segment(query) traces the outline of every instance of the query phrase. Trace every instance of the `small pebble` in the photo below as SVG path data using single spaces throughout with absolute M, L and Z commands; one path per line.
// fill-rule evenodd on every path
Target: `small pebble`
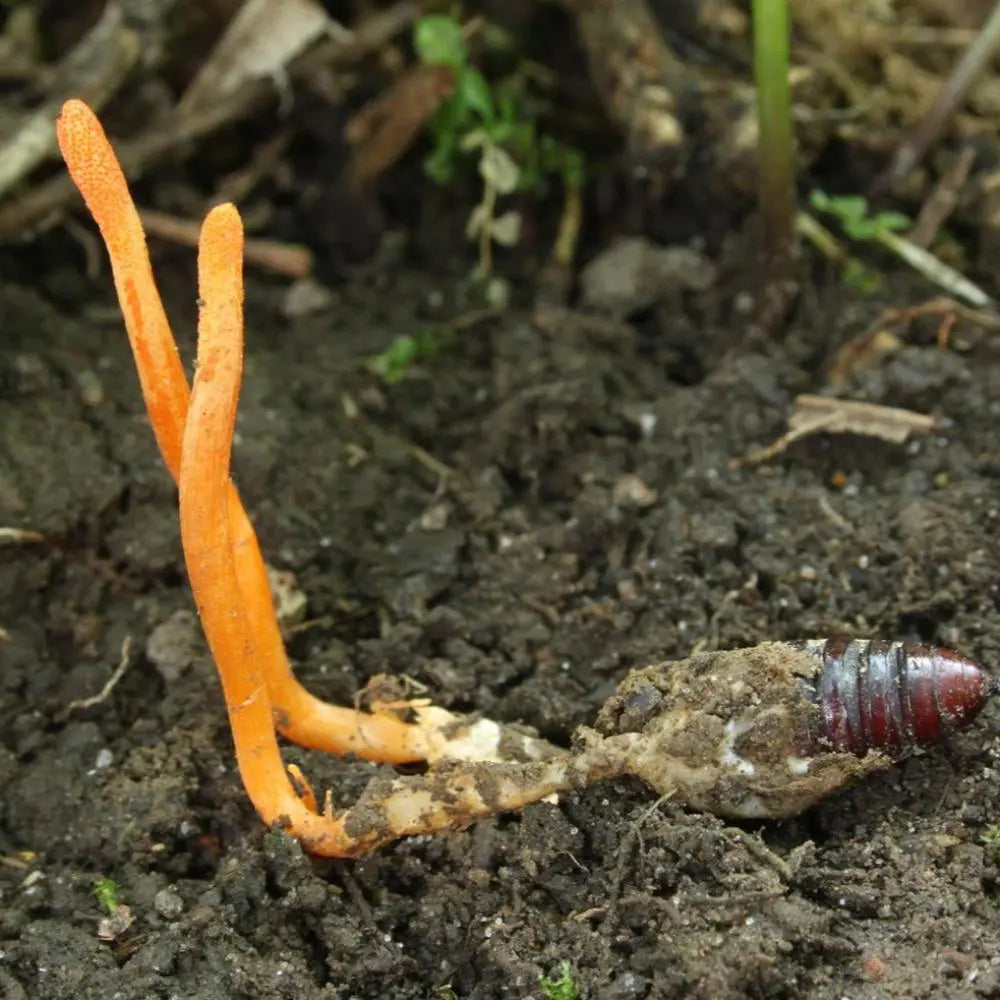
M 649 507 L 657 501 L 657 492 L 649 487 L 642 479 L 633 474 L 624 474 L 614 484 L 612 492 L 612 501 L 617 507 L 632 506 L 642 508 Z
M 174 888 L 170 887 L 161 890 L 156 893 L 153 903 L 155 911 L 165 919 L 174 920 L 180 917 L 183 912 L 184 906 L 182 898 Z
M 76 373 L 76 382 L 81 401 L 87 406 L 93 408 L 99 406 L 104 400 L 105 396 L 103 384 L 98 375 L 92 369 L 82 369 Z

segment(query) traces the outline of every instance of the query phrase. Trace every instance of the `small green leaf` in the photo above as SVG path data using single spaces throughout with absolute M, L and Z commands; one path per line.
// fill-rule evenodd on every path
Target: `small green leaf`
M 860 241 L 871 240 L 876 236 L 879 228 L 875 220 L 861 217 L 842 217 L 841 222 L 843 229 L 852 239 Z
M 831 200 L 825 192 L 819 189 L 814 189 L 810 191 L 809 197 L 810 205 L 818 211 L 826 212 L 830 210 L 829 206 Z
M 383 353 L 372 359 L 372 370 L 377 374 L 388 384 L 393 384 L 399 380 L 417 357 L 419 352 L 417 340 L 411 336 L 400 336 L 395 339 Z
M 453 17 L 441 15 L 430 15 L 417 20 L 414 33 L 414 48 L 420 61 L 425 64 L 449 66 L 457 72 L 461 71 L 467 62 L 467 50 L 461 26 Z
M 896 232 L 902 231 L 907 229 L 912 225 L 912 221 L 908 216 L 903 213 L 892 211 L 884 211 L 875 216 L 874 221 L 879 229 Z
M 867 199 L 859 195 L 844 195 L 830 196 L 819 190 L 813 190 L 810 194 L 810 202 L 815 209 L 835 215 L 845 223 L 852 220 L 864 219 L 868 212 L 868 206 Z
M 104 877 L 95 881 L 92 891 L 102 909 L 109 915 L 113 915 L 120 905 L 118 884 L 112 879 Z
M 437 112 L 431 120 L 429 127 L 432 133 L 439 142 L 445 142 L 453 149 L 457 148 L 459 140 L 472 125 L 476 117 L 470 108 L 462 101 L 452 97 Z
M 454 142 L 449 139 L 439 139 L 433 150 L 424 160 L 424 171 L 431 180 L 440 185 L 445 185 L 451 182 L 454 178 L 456 170 L 456 148 Z
M 466 108 L 477 113 L 484 121 L 489 122 L 493 121 L 495 117 L 495 109 L 489 84 L 478 70 L 468 68 L 461 73 L 454 98 L 462 102 Z
M 380 378 L 387 384 L 394 384 L 401 379 L 415 362 L 432 357 L 439 353 L 452 342 L 453 336 L 450 330 L 426 329 L 414 335 L 403 335 L 398 337 L 380 354 L 369 358 L 366 363 L 367 369 Z
M 843 195 L 832 200 L 832 210 L 844 220 L 862 220 L 868 215 L 868 203 L 866 198 L 860 195 Z

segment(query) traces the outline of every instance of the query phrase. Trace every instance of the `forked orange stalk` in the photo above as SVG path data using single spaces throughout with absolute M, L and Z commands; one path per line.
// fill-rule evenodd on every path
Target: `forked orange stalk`
M 189 389 L 179 355 L 153 276 L 144 232 L 121 168 L 97 118 L 85 103 L 73 99 L 64 104 L 57 126 L 60 149 L 72 177 L 100 230 L 110 256 L 115 284 L 149 416 L 163 459 L 176 482 L 180 472 L 182 440 L 189 407 Z M 328 704 L 309 693 L 295 678 L 285 652 L 256 535 L 233 485 L 227 486 L 228 534 L 232 540 L 238 587 L 269 692 L 276 725 L 285 736 L 302 746 L 389 763 L 425 760 L 429 749 L 424 731 L 387 714 L 374 715 Z M 229 249 L 232 258 L 241 261 L 241 241 L 234 241 Z
M 592 775 L 610 773 L 604 754 L 582 767 L 541 740 L 505 731 L 488 719 L 465 723 L 441 708 L 415 706 L 416 723 L 405 722 L 389 712 L 373 714 L 326 704 L 305 691 L 293 677 L 279 633 L 257 538 L 228 475 L 243 354 L 242 222 L 234 205 L 213 208 L 202 226 L 198 256 L 200 309 L 196 375 L 191 393 L 153 280 L 144 234 L 120 167 L 94 114 L 80 101 L 68 101 L 58 123 L 59 144 L 71 174 L 101 230 L 111 258 L 117 290 L 150 417 L 164 460 L 179 486 L 181 534 L 186 565 L 205 633 L 222 682 L 242 780 L 263 821 L 286 830 L 317 855 L 355 857 L 398 837 L 439 831 L 491 813 L 516 808 Z M 311 788 L 296 768 L 284 768 L 274 726 L 301 745 L 392 763 L 425 759 L 449 761 L 442 774 L 373 780 L 353 808 L 335 814 L 329 797 L 319 813 Z

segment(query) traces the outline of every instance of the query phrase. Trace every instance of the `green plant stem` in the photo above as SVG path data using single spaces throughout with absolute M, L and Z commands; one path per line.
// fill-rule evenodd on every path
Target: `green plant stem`
M 494 185 L 487 180 L 484 180 L 484 192 L 482 204 L 483 211 L 479 239 L 479 257 L 478 272 L 483 279 L 488 278 L 492 272 L 492 228 L 497 198 L 497 191 Z
M 795 218 L 795 232 L 807 240 L 829 260 L 837 264 L 842 270 L 846 280 L 850 280 L 847 276 L 853 274 L 859 279 L 867 279 L 874 287 L 880 280 L 880 276 L 848 252 L 834 234 L 808 213 L 799 210 Z
M 809 214 L 804 212 L 800 212 L 796 215 L 795 222 L 796 230 L 818 249 L 826 258 L 843 266 L 847 264 L 852 259 L 841 243 L 830 231 Z
M 753 0 L 754 60 L 759 136 L 758 177 L 759 202 L 765 230 L 766 281 L 776 287 L 788 284 L 792 278 L 792 247 L 795 212 L 795 197 L 789 83 L 789 20 L 787 0 Z

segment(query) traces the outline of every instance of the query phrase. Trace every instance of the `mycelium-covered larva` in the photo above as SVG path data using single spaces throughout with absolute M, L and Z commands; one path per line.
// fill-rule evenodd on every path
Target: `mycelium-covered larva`
M 639 777 L 659 793 L 671 793 L 691 807 L 724 816 L 748 818 L 780 818 L 795 815 L 846 784 L 973 721 L 996 686 L 987 673 L 974 662 L 949 650 L 869 640 L 810 640 L 799 642 L 769 642 L 747 649 L 702 653 L 677 662 L 657 664 L 631 673 L 602 709 L 590 735 L 583 733 L 583 742 L 595 747 L 608 737 L 630 735 L 624 770 Z

